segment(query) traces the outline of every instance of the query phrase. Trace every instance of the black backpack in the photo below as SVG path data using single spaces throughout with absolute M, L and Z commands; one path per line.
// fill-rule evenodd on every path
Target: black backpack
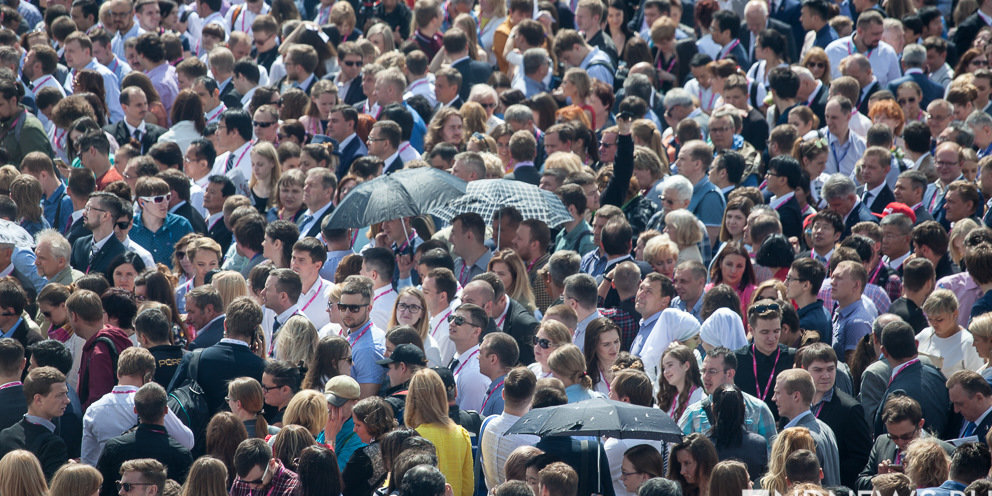
M 188 368 L 188 378 L 186 382 L 169 393 L 168 406 L 194 434 L 194 450 L 203 450 L 205 445 L 205 432 L 210 419 L 210 411 L 206 396 L 202 388 L 197 382 L 198 364 L 203 349 L 198 349 L 192 352 Z

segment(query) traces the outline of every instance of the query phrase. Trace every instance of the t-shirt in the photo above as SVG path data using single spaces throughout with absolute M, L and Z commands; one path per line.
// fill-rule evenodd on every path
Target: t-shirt
M 973 345 L 973 336 L 968 330 L 962 329 L 948 338 L 941 338 L 936 335 L 932 327 L 928 327 L 916 335 L 919 353 L 927 355 L 942 372 L 946 378 L 958 370 L 978 370 L 984 366 L 984 361 L 978 354 Z

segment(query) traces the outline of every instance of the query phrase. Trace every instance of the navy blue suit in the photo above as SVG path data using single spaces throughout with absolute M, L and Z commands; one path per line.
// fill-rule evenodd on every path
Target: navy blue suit
M 340 149 L 340 159 L 336 174 L 339 180 L 348 173 L 351 163 L 358 157 L 367 155 L 368 151 L 367 147 L 362 141 L 360 136 L 356 135 L 345 147 Z
M 946 379 L 940 370 L 930 365 L 925 365 L 918 361 L 907 366 L 891 379 L 879 405 L 884 405 L 888 398 L 897 391 L 901 391 L 918 402 L 922 408 L 925 421 L 924 428 L 938 437 L 942 437 L 950 421 L 951 415 L 951 405 L 945 384 Z M 874 429 L 876 433 L 885 432 L 885 428 L 882 418 L 882 407 L 875 415 Z
M 868 208 L 859 199 L 853 211 L 849 214 L 845 223 L 845 229 L 841 239 L 850 236 L 852 227 L 858 223 L 864 221 L 879 222 L 879 218 L 874 216 Z
M 770 11 L 769 16 L 773 19 L 777 20 L 789 25 L 792 29 L 794 43 L 801 48 L 804 41 L 806 32 L 800 21 L 800 9 L 801 5 L 798 0 L 778 0 L 777 5 Z
M 888 89 L 893 95 L 897 95 L 897 89 L 900 84 L 907 82 L 912 81 L 918 84 L 922 90 L 922 100 L 920 103 L 920 108 L 926 108 L 932 100 L 943 98 L 945 90 L 942 86 L 932 81 L 924 74 L 920 72 L 915 72 L 889 82 Z

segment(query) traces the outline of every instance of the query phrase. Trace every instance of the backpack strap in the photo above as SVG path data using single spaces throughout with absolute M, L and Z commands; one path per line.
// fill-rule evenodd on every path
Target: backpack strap
M 234 10 L 231 21 L 232 29 L 237 19 L 240 14 L 241 14 L 243 10 L 244 4 L 240 4 L 236 6 L 235 5 Z
M 101 342 L 106 344 L 109 350 L 111 358 L 113 372 L 116 377 L 118 365 L 119 352 L 115 344 L 108 336 L 102 336 L 97 338 L 96 342 Z
M 198 366 L 201 355 L 204 348 L 200 348 L 193 351 L 188 367 L 189 377 L 194 383 L 198 384 Z

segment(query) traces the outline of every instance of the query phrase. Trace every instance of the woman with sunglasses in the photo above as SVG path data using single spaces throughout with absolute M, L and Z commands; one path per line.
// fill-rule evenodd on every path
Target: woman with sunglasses
M 309 365 L 301 386 L 305 390 L 310 389 L 322 391 L 327 381 L 336 376 L 349 374 L 352 362 L 351 347 L 346 338 L 336 335 L 326 335 L 318 342 L 313 360 Z
M 571 332 L 564 324 L 548 316 L 540 325 L 534 339 L 534 348 L 535 362 L 527 366 L 535 374 L 538 379 L 549 377 L 551 376 L 551 371 L 548 364 L 548 359 L 551 353 L 561 346 L 572 342 Z
M 820 80 L 824 86 L 829 86 L 830 82 L 830 61 L 824 49 L 819 47 L 814 46 L 807 52 L 802 61 L 802 65 L 808 69 L 813 74 L 814 78 Z
M 956 77 L 962 74 L 970 73 L 989 67 L 988 59 L 984 52 L 979 48 L 970 48 L 962 54 L 954 71 Z
M 159 138 L 158 142 L 176 142 L 184 153 L 193 141 L 200 139 L 205 128 L 204 110 L 201 101 L 195 92 L 191 90 L 184 90 L 179 92 L 171 110 L 171 121 L 175 124 Z

